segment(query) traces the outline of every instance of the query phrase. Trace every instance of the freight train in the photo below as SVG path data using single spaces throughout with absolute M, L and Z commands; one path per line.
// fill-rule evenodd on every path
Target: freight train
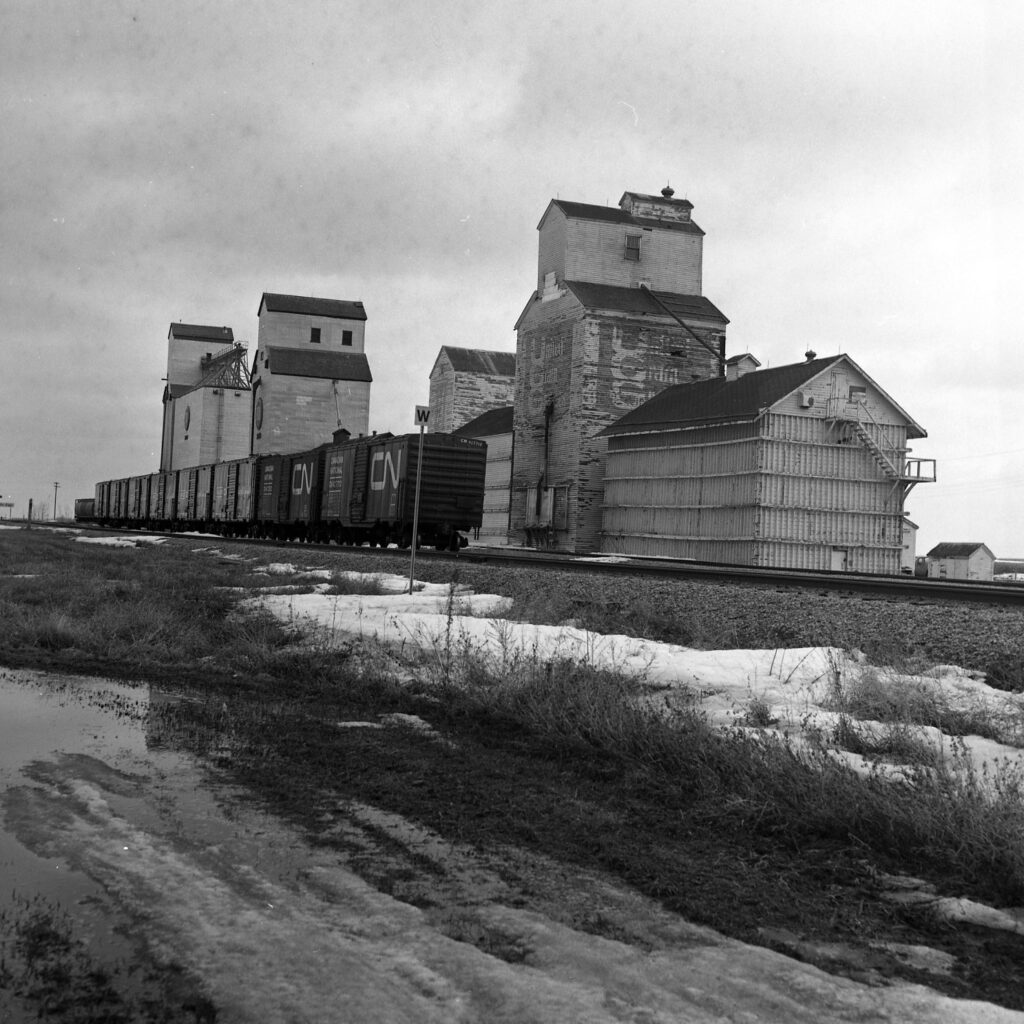
M 412 538 L 417 470 L 420 474 L 419 545 L 454 551 L 467 544 L 467 533 L 482 524 L 487 443 L 446 433 L 400 435 L 378 434 L 356 438 L 337 437 L 334 441 L 301 453 L 263 455 L 178 470 L 104 481 L 96 485 L 95 498 L 76 502 L 76 517 L 120 528 L 133 526 L 164 531 L 197 531 L 272 539 L 410 547 Z

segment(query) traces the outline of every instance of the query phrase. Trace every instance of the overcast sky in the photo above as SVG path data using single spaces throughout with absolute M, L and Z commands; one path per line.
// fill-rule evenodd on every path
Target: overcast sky
M 1024 258 L 1024 145 L 1022 141 L 1024 23 L 1017 0 L 863 0 L 848 4 L 801 0 L 670 0 L 666 2 L 416 2 L 5 0 L 0 15 L 0 314 L 4 359 L 0 385 L 0 492 L 23 514 L 28 498 L 61 506 L 93 493 L 94 481 L 157 469 L 168 327 L 174 321 L 229 326 L 255 350 L 259 296 L 269 291 L 364 301 L 367 314 L 366 350 L 372 372 L 371 429 L 412 431 L 414 405 L 427 402 L 430 370 L 441 344 L 515 351 L 514 323 L 535 285 L 538 222 L 550 198 L 614 205 L 624 190 L 656 193 L 667 183 L 690 200 L 705 237 L 704 292 L 729 318 L 728 353 L 750 351 L 771 367 L 840 351 L 848 353 L 928 431 L 913 454 L 938 459 L 939 483 L 918 486 L 907 501 L 922 553 L 939 541 L 982 540 L 999 556 L 1024 555 L 1024 433 L 1020 426 L 1020 275 Z

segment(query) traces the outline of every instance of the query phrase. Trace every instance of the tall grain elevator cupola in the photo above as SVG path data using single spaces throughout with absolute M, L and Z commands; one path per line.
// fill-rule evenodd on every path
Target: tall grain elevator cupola
M 364 350 L 366 315 L 362 302 L 271 293 L 263 293 L 260 304 L 258 346 L 252 369 L 253 398 L 251 432 L 252 454 L 281 453 L 305 450 L 331 440 L 334 432 L 342 428 L 355 437 L 368 431 L 370 387 L 372 378 Z
M 170 471 L 210 462 L 240 458 L 249 454 L 250 385 L 245 342 L 236 341 L 231 327 L 174 323 L 169 327 L 167 373 L 163 399 L 163 418 L 160 471 Z
M 726 317 L 702 294 L 703 231 L 692 219 L 693 204 L 667 187 L 658 196 L 626 191 L 614 207 L 551 199 L 540 221 L 536 288 L 516 324 L 517 338 L 513 473 L 510 516 L 511 539 L 580 552 L 599 547 L 606 439 L 597 436 L 604 428 L 669 386 L 724 375 Z

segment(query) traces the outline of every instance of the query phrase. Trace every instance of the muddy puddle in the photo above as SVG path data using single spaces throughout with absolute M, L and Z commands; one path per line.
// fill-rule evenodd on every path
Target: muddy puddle
M 208 766 L 163 746 L 146 732 L 152 706 L 172 699 L 150 687 L 0 669 L 0 1019 L 6 1024 L 37 1019 L 40 1003 L 48 1007 L 44 1019 L 74 1019 L 100 997 L 82 977 L 98 969 L 106 979 L 101 998 L 111 1000 L 110 1019 L 177 1021 L 331 1019 L 302 1009 L 309 996 L 287 991 L 275 966 L 313 952 L 301 932 L 314 941 L 316 929 L 295 918 L 293 894 L 299 878 L 322 867 L 296 836 L 241 804 L 240 793 Z M 75 947 L 71 965 L 52 963 L 52 952 L 66 954 L 69 941 Z M 34 962 L 20 975 L 11 966 L 28 952 Z M 258 1010 L 259 1000 L 275 987 L 279 992 Z M 83 984 L 79 997 L 65 990 Z

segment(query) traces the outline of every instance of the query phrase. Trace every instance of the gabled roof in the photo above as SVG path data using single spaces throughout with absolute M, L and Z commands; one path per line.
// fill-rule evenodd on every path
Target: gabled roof
M 268 346 L 266 350 L 268 369 L 271 374 L 315 378 L 368 382 L 373 382 L 365 353 L 320 351 L 312 351 L 279 346 Z
M 838 355 L 748 373 L 733 380 L 721 377 L 671 386 L 621 418 L 601 433 L 606 436 L 718 423 L 756 420 L 766 410 L 839 362 L 845 363 L 864 379 L 907 420 L 908 437 L 925 437 L 925 431 L 914 421 L 847 355 Z
M 480 437 L 511 433 L 513 429 L 513 406 L 507 406 L 486 411 L 453 432 L 457 435 L 469 437 Z
M 441 347 L 438 358 L 442 353 L 446 355 L 454 371 L 459 372 L 482 373 L 494 375 L 514 377 L 516 370 L 516 358 L 515 353 L 464 348 L 446 345 Z
M 565 281 L 565 285 L 582 304 L 589 308 L 611 309 L 622 312 L 666 316 L 665 311 L 646 289 L 598 284 L 576 281 Z M 653 292 L 654 296 L 675 315 L 684 320 L 697 319 L 709 319 L 724 323 L 730 322 L 708 299 L 701 295 L 687 295 L 665 292 Z
M 760 366 L 761 362 L 749 352 L 745 352 L 727 358 L 726 363 L 728 365 L 735 365 L 745 360 L 752 361 L 756 366 Z
M 367 319 L 362 302 L 268 293 L 263 293 L 257 316 L 261 315 L 264 309 L 270 312 L 280 312 L 340 319 L 365 321 Z
M 983 547 L 989 556 L 994 558 L 993 553 L 982 542 L 945 542 L 937 545 L 927 553 L 926 557 L 935 559 L 950 558 L 968 558 Z
M 221 327 L 178 323 L 171 323 L 168 336 L 181 340 L 215 341 L 223 345 L 231 344 L 234 340 L 232 328 L 225 326 Z
M 553 207 L 557 208 L 568 218 L 597 221 L 642 227 L 655 227 L 681 232 L 702 235 L 706 234 L 692 221 L 663 220 L 655 218 L 637 217 L 618 207 L 611 207 L 552 199 L 538 225 L 539 230 Z
M 606 436 L 660 428 L 664 429 L 684 425 L 757 419 L 763 411 L 803 385 L 843 357 L 837 356 L 748 373 L 734 380 L 721 377 L 672 386 L 625 415 L 602 432 Z

